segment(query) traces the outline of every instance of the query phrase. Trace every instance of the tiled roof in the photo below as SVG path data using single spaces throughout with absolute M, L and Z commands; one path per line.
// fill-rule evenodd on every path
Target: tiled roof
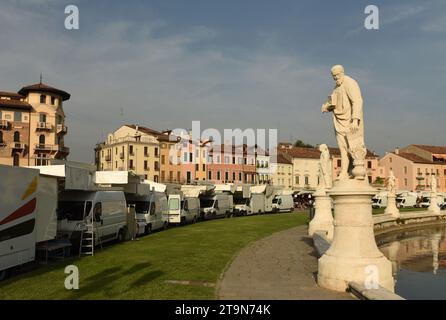
M 293 158 L 302 158 L 315 159 L 319 159 L 320 157 L 320 151 L 317 149 L 313 148 L 293 147 L 289 149 L 279 149 Z
M 24 99 L 25 97 L 17 93 L 13 92 L 0 91 L 0 97 L 7 97 L 15 99 Z
M 411 153 L 399 152 L 398 154 L 392 153 L 392 154 L 396 155 L 413 162 L 415 163 L 432 164 L 433 164 L 433 162 L 419 156 L 415 154 Z
M 31 105 L 24 101 L 16 100 L 12 99 L 10 100 L 4 99 L 0 99 L 0 107 L 6 108 L 10 108 L 27 110 L 31 110 L 32 108 L 32 106 Z
M 26 86 L 19 90 L 18 94 L 25 96 L 30 92 L 36 92 L 34 91 L 41 92 L 48 92 L 56 94 L 61 96 L 64 101 L 69 99 L 71 95 L 68 93 L 64 91 L 50 86 L 43 83 L 37 83 L 39 84 L 35 84 L 28 86 Z
M 172 132 L 170 131 L 162 131 L 166 133 L 163 133 L 156 130 L 152 129 L 142 126 L 137 126 L 133 124 L 126 124 L 125 126 L 136 130 L 136 127 L 138 127 L 138 131 L 140 131 L 146 134 L 157 137 L 158 141 L 169 142 L 175 142 L 179 140 L 171 139 L 175 136 L 167 133 Z
M 286 164 L 290 164 L 291 166 L 292 162 L 292 161 L 285 157 L 283 154 L 280 153 L 276 155 L 276 163 Z
M 329 149 L 330 155 L 334 155 L 340 157 L 340 152 L 339 148 L 328 147 L 330 148 Z M 366 158 L 375 158 L 379 157 L 378 155 L 371 151 L 367 149 L 367 150 Z
M 446 146 L 438 146 L 420 145 L 412 145 L 414 146 L 429 152 L 433 154 L 446 154 Z

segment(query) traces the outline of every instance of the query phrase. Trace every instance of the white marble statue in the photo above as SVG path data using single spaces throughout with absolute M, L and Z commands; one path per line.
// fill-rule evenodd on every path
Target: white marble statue
M 319 164 L 320 178 L 319 187 L 323 189 L 330 189 L 332 186 L 332 169 L 330 155 L 328 147 L 326 144 L 321 144 L 319 147 L 319 151 L 321 152 Z
M 331 73 L 336 83 L 334 90 L 322 107 L 321 111 L 324 113 L 329 112 L 333 112 L 334 127 L 337 141 L 341 155 L 341 171 L 337 179 L 341 180 L 350 179 L 349 173 L 350 169 L 354 178 L 361 180 L 365 179 L 366 171 L 364 165 L 366 154 L 364 139 L 363 106 L 363 102 L 359 85 L 354 79 L 344 74 L 344 68 L 340 65 L 336 65 L 331 68 Z
M 432 193 L 435 193 L 436 195 L 437 191 L 437 180 L 435 176 L 432 176 L 432 180 L 431 187 Z
M 394 175 L 392 170 L 390 170 L 389 176 L 387 182 L 387 189 L 390 195 L 395 195 L 396 191 L 395 189 L 396 179 Z

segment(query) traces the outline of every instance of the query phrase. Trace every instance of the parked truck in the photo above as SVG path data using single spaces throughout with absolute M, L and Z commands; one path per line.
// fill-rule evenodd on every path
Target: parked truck
M 99 190 L 95 191 L 65 190 L 59 194 L 58 211 L 58 232 L 60 237 L 69 239 L 75 247 L 80 243 L 82 232 L 85 232 L 91 224 L 96 235 L 94 238 L 94 245 L 98 245 L 99 241 L 103 243 L 108 241 L 117 240 L 121 241 L 125 240 L 126 234 L 126 220 L 127 208 L 125 196 L 123 191 L 117 191 Z
M 39 174 L 39 170 L 27 168 L 0 165 L 0 279 L 6 278 L 9 270 L 15 267 L 35 260 L 36 254 L 36 246 L 54 239 L 57 233 L 57 219 L 56 215 L 58 186 L 57 179 Z
M 388 192 L 386 191 L 382 191 L 378 193 L 372 198 L 372 208 L 386 208 L 387 206 L 387 202 Z
M 201 218 L 206 219 L 211 219 L 219 217 L 228 217 L 232 214 L 233 210 L 233 195 L 226 193 L 213 193 L 211 194 L 207 194 L 200 196 L 200 208 Z
M 417 204 L 418 194 L 415 192 L 404 191 L 404 192 L 397 193 L 396 202 L 396 206 L 399 208 L 412 208 L 416 206 Z
M 288 190 L 277 190 L 272 202 L 273 213 L 274 212 L 292 212 L 294 209 L 294 199 L 293 201 L 292 191 Z
M 169 194 L 168 198 L 169 216 L 169 224 L 178 224 L 195 223 L 198 219 L 200 215 L 200 205 L 199 194 L 201 193 L 201 189 L 199 187 L 195 188 L 183 188 L 174 193 Z
M 261 214 L 267 212 L 272 212 L 273 188 L 273 187 L 265 185 L 254 186 L 248 185 L 241 185 L 236 187 L 236 190 L 234 194 L 234 215 L 242 215 Z

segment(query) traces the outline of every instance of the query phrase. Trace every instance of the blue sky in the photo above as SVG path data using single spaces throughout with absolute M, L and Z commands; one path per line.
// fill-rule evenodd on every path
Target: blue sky
M 93 146 L 122 123 L 135 123 L 156 129 L 177 128 L 190 128 L 192 120 L 201 120 L 201 128 L 278 128 L 280 140 L 301 139 L 312 144 L 327 143 L 335 147 L 331 115 L 320 115 L 320 106 L 333 87 L 329 71 L 333 64 L 343 64 L 346 70 L 361 86 L 364 102 L 367 147 L 383 155 L 386 151 L 412 143 L 446 145 L 444 137 L 444 105 L 446 90 L 446 42 L 446 3 L 441 0 L 413 1 L 309 1 L 277 0 L 213 1 L 209 0 L 107 1 L 3 0 L 0 15 L 0 69 L 3 75 L 0 80 L 0 89 L 15 91 L 24 85 L 38 82 L 39 74 L 43 72 L 44 82 L 68 91 L 73 97 L 64 105 L 69 129 L 65 144 L 71 147 L 70 160 L 93 161 Z M 69 4 L 77 4 L 80 11 L 80 30 L 70 31 L 64 29 L 64 7 Z M 380 30 L 369 31 L 364 28 L 364 7 L 374 3 L 380 10 Z

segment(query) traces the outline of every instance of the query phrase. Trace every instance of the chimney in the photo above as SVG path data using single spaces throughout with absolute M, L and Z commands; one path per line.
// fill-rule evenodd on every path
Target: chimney
M 399 148 L 398 147 L 394 149 L 396 150 L 394 152 L 397 156 L 399 153 Z

